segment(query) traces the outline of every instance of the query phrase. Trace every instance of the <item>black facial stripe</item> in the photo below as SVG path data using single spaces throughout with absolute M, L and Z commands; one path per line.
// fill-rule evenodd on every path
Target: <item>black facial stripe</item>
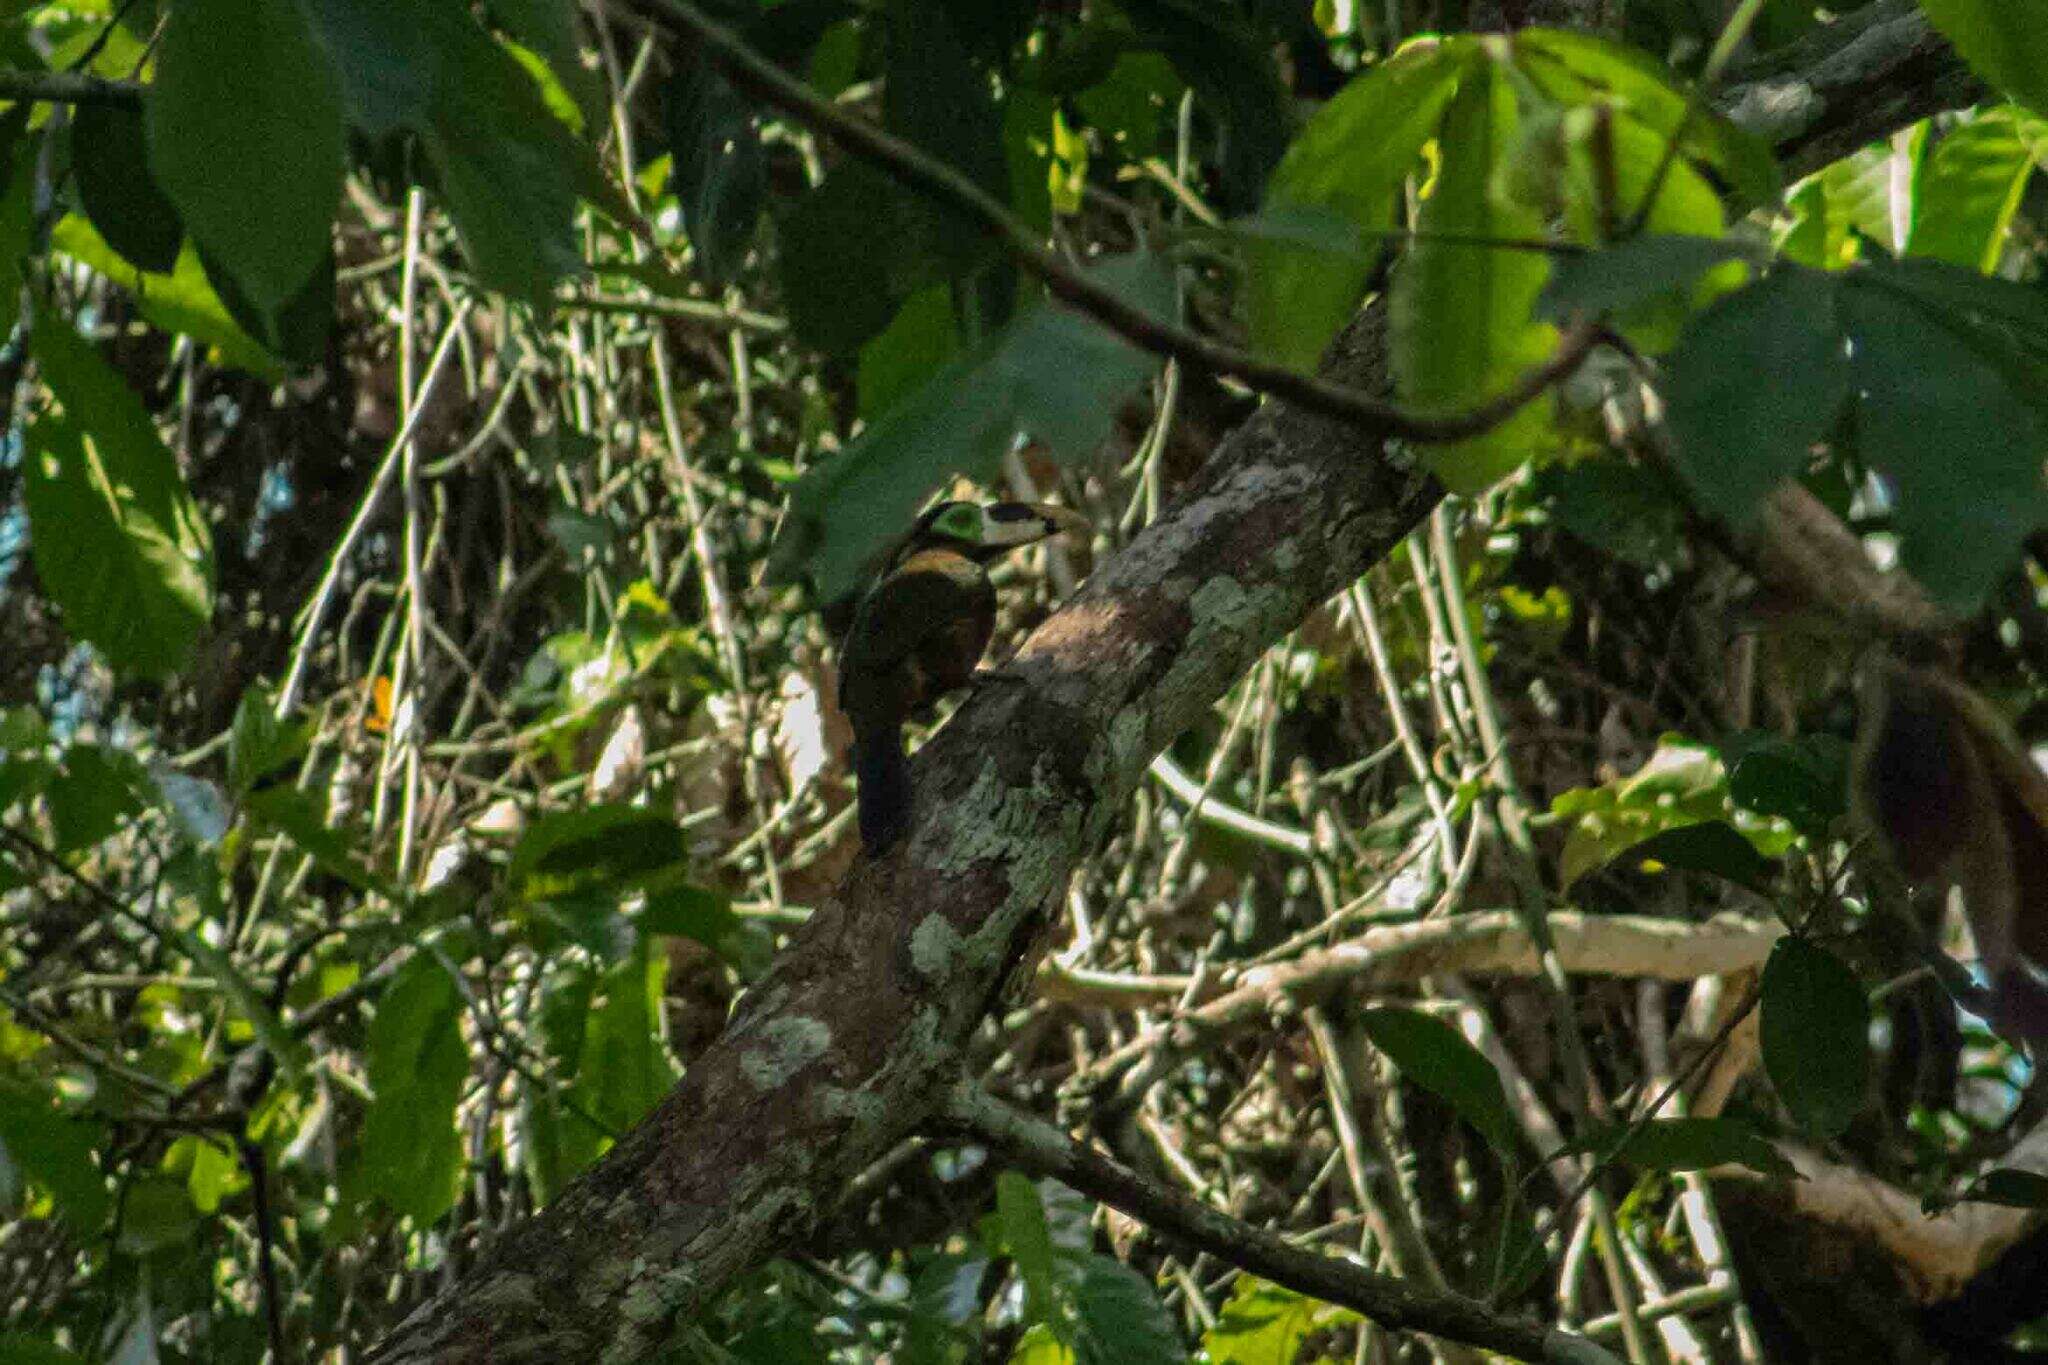
M 988 506 L 985 511 L 992 520 L 1000 522 L 1009 522 L 1029 520 L 1034 518 L 1038 515 L 1035 509 L 1027 505 L 1011 503 L 1002 503 Z

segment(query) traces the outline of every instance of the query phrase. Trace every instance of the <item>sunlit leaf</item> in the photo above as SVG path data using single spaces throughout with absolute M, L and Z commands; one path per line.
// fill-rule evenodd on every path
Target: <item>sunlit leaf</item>
M 66 415 L 41 419 L 29 431 L 25 486 L 34 559 L 44 587 L 62 608 L 68 628 L 103 651 L 115 667 L 151 675 L 167 674 L 184 666 L 212 612 L 212 554 L 205 521 L 141 403 L 113 370 L 58 317 L 44 317 L 34 329 L 30 349 Z
M 1391 1058 L 1404 1077 L 1448 1102 L 1461 1118 L 1474 1127 L 1504 1160 L 1512 1161 L 1519 1149 L 1518 1128 L 1499 1076 L 1490 1062 L 1454 1027 L 1440 1019 L 1412 1010 L 1382 1006 L 1362 1012 L 1358 1023 L 1371 1041 Z
M 273 311 L 298 293 L 327 251 L 343 175 L 344 132 L 339 81 L 326 51 L 316 43 L 297 5 L 259 0 L 182 0 L 171 13 L 160 47 L 148 108 L 149 167 L 195 236 L 228 263 L 238 281 L 260 308 Z
M 371 1021 L 364 1053 L 372 1099 L 365 1118 L 358 1171 L 362 1194 L 375 1197 L 424 1227 L 454 1206 L 463 1162 L 454 1111 L 470 1062 L 460 1029 L 461 1002 L 455 981 L 430 953 L 420 952 L 401 968 L 385 991 Z
M 1920 177 L 1907 249 L 1909 255 L 1936 259 L 1984 273 L 1992 273 L 2003 257 L 2008 231 L 2037 165 L 2048 165 L 2048 120 L 2015 106 L 1989 110 L 1945 135 L 1933 150 Z
M 2037 5 L 2000 0 L 1920 0 L 1923 11 L 1975 71 L 2040 114 L 2048 115 L 2048 11 Z
M 1426 40 L 1411 44 L 1351 82 L 1307 123 L 1268 182 L 1259 221 L 1281 223 L 1317 210 L 1353 230 L 1338 253 L 1313 240 L 1288 240 L 1270 232 L 1248 237 L 1247 315 L 1253 347 L 1273 359 L 1307 371 L 1357 306 L 1360 293 L 1384 244 L 1368 235 L 1392 230 L 1400 191 L 1473 59 L 1463 46 Z
M 1519 116 L 1514 91 L 1505 74 L 1486 64 L 1465 77 L 1445 116 L 1440 137 L 1445 161 L 1417 219 L 1419 241 L 1395 271 L 1391 309 L 1392 358 L 1398 393 L 1409 406 L 1432 411 L 1461 411 L 1493 396 L 1551 353 L 1556 329 L 1532 320 L 1532 310 L 1549 268 L 1543 254 L 1473 243 L 1472 239 L 1540 241 L 1545 225 L 1538 212 L 1494 194 L 1494 177 L 1515 140 Z M 1430 465 L 1454 491 L 1478 492 L 1538 452 L 1546 442 L 1549 424 L 1541 403 L 1531 405 L 1483 436 L 1427 449 Z

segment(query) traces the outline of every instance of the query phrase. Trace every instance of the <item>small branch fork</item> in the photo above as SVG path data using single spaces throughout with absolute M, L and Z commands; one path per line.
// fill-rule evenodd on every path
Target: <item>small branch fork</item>
M 1075 270 L 1041 243 L 1036 233 L 962 173 L 914 145 L 816 95 L 686 0 L 642 0 L 645 7 L 696 41 L 735 84 L 936 199 L 979 220 L 1021 268 L 1041 281 L 1054 296 L 1143 350 L 1238 379 L 1259 392 L 1350 424 L 1377 438 L 1436 444 L 1473 438 L 1494 429 L 1577 367 L 1600 340 L 1599 327 L 1585 321 L 1568 328 L 1552 358 L 1522 374 L 1501 393 L 1465 411 L 1443 414 L 1414 413 L 1379 402 L 1357 389 L 1310 376 L 1161 320 Z
M 1083 1145 L 1052 1124 L 1005 1105 L 969 1082 L 955 1086 L 940 1110 L 939 1122 L 988 1144 L 1018 1168 L 1057 1179 L 1089 1197 L 1119 1209 L 1169 1237 L 1314 1298 L 1351 1308 L 1384 1326 L 1464 1342 L 1517 1358 L 1566 1365 L 1618 1365 L 1613 1355 L 1583 1337 L 1498 1311 L 1473 1299 L 1372 1272 L 1355 1262 L 1293 1245 L 1277 1234 L 1244 1222 L 1156 1182 Z

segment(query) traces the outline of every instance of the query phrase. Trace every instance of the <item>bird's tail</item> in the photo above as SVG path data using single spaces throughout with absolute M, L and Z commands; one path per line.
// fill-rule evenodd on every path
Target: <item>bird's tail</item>
M 853 748 L 853 765 L 858 784 L 859 825 L 864 847 L 871 858 L 880 856 L 905 833 L 910 822 L 912 795 L 909 767 L 899 727 L 891 724 L 856 731 Z

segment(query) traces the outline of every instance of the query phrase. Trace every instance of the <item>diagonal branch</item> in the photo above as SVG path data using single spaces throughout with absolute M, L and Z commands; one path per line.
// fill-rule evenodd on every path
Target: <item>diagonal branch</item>
M 1280 1236 L 1200 1203 L 1078 1143 L 1055 1125 L 1013 1109 L 967 1083 L 948 1094 L 940 1121 L 986 1143 L 1016 1168 L 1057 1179 L 1082 1193 L 1131 1215 L 1166 1236 L 1316 1299 L 1349 1307 L 1388 1328 L 1436 1335 L 1521 1358 L 1570 1365 L 1613 1365 L 1615 1358 L 1584 1338 L 1495 1310 L 1478 1301 L 1375 1273 L 1355 1262 L 1295 1245 Z

